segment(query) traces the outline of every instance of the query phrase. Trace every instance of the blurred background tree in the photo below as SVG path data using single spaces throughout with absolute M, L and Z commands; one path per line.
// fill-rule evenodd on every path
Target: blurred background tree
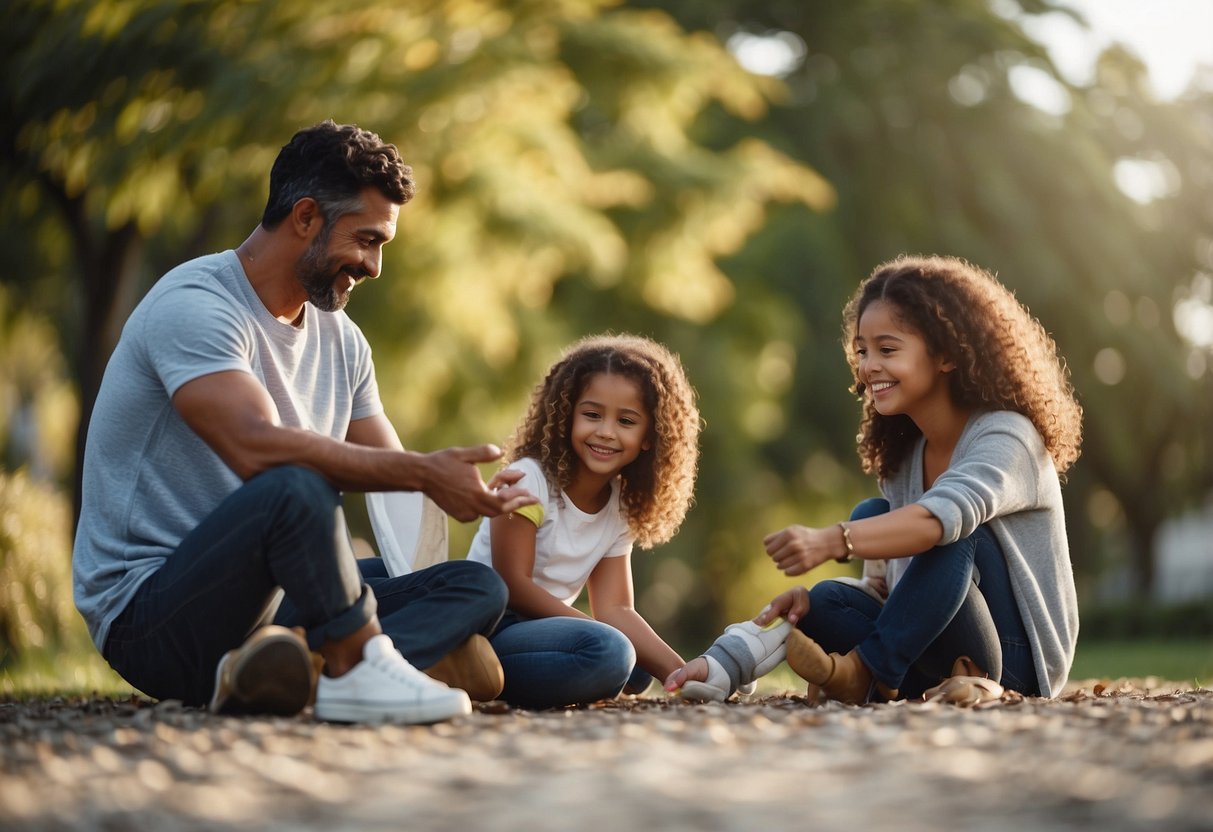
M 1154 99 L 1133 56 L 1110 50 L 1090 86 L 1068 84 L 1020 24 L 1059 6 L 1044 0 L 822 3 L 679 0 L 621 3 L 604 0 L 252 3 L 235 0 L 14 0 L 0 36 L 0 231 L 7 249 L 5 343 L 0 390 L 6 395 L 0 438 L 5 470 L 21 468 L 74 494 L 72 424 L 81 438 L 106 359 L 127 314 L 153 280 L 178 261 L 238 244 L 259 219 L 273 156 L 296 129 L 328 117 L 369 127 L 400 147 L 422 186 L 387 254 L 382 280 L 358 289 L 349 308 L 374 345 L 386 407 L 410 448 L 505 440 L 544 368 L 578 335 L 605 330 L 642 332 L 682 354 L 706 416 L 697 504 L 675 541 L 637 562 L 638 605 L 672 641 L 689 651 L 787 585 L 761 554 L 762 535 L 789 522 L 830 522 L 876 486 L 859 473 L 853 446 L 858 411 L 838 342 L 841 303 L 875 264 L 903 252 L 956 253 L 998 272 L 1059 339 L 1087 413 L 1087 445 L 1066 489 L 1073 554 L 1085 598 L 1109 569 L 1131 563 L 1135 592 L 1150 593 L 1159 524 L 1205 499 L 1213 483 L 1213 368 L 1209 368 L 1213 306 L 1213 148 L 1213 83 L 1168 102 Z M 474 529 L 455 527 L 451 547 L 460 556 Z
M 1092 595 L 1101 576 L 1124 563 L 1130 567 L 1129 590 L 1142 601 L 1150 596 L 1156 574 L 1158 528 L 1167 518 L 1207 502 L 1213 477 L 1213 379 L 1209 285 L 1213 271 L 1213 205 L 1206 196 L 1213 177 L 1213 83 L 1196 84 L 1175 102 L 1155 99 L 1140 61 L 1118 47 L 1103 54 L 1092 85 L 1078 88 L 1061 78 L 1043 46 L 1029 38 L 1020 24 L 1030 15 L 1066 13 L 1058 3 L 967 0 L 920 4 L 865 0 L 844 4 L 671 0 L 659 3 L 690 29 L 710 29 L 736 52 L 775 62 L 788 87 L 787 100 L 752 132 L 820 171 L 838 191 L 838 210 L 815 215 L 787 212 L 763 232 L 775 252 L 755 243 L 734 264 L 741 273 L 767 262 L 804 264 L 773 279 L 812 325 L 794 349 L 800 357 L 832 349 L 839 298 L 873 265 L 904 252 L 952 253 L 995 270 L 1056 337 L 1086 410 L 1084 454 L 1066 489 L 1072 553 L 1085 597 Z M 825 446 L 838 449 L 856 410 L 836 411 L 843 397 L 817 395 L 826 377 L 817 363 L 801 362 L 786 407 L 832 428 Z M 812 474 L 796 479 L 792 468 L 823 447 L 823 436 L 792 430 L 771 442 L 771 460 L 786 460 L 781 479 L 812 500 Z

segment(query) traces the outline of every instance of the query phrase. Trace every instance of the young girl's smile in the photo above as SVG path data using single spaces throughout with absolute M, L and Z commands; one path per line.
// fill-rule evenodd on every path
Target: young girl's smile
M 932 404 L 949 401 L 947 374 L 953 365 L 944 358 L 931 355 L 922 336 L 900 322 L 894 306 L 884 301 L 876 301 L 869 305 L 860 319 L 855 340 L 855 349 L 859 358 L 859 375 L 877 411 L 883 415 L 904 414 L 911 416 Z
M 599 373 L 593 376 L 576 402 L 570 436 L 572 446 L 586 472 L 609 478 L 633 461 L 647 448 L 651 420 L 644 403 L 641 387 L 629 377 L 611 373 Z

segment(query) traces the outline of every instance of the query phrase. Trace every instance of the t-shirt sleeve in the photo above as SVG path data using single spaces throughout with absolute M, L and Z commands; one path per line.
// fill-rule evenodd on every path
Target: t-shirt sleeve
M 227 371 L 253 372 L 250 358 L 253 354 L 252 337 L 247 322 L 232 304 L 223 300 L 217 293 L 204 288 L 187 286 L 161 295 L 147 310 L 141 321 L 144 330 L 142 342 L 145 346 L 148 362 L 171 398 L 185 384 L 204 375 Z
M 549 486 L 540 466 L 534 459 L 524 458 L 509 464 L 508 469 L 521 471 L 523 475 L 517 485 L 527 490 L 538 499 L 538 503 L 517 509 L 514 513 L 524 517 L 534 523 L 537 528 L 541 526 L 546 515 L 546 507 L 549 497 Z
M 627 556 L 632 552 L 633 546 L 633 537 L 625 522 L 621 531 L 604 556 L 606 558 Z
M 620 557 L 628 555 L 633 551 L 634 537 L 627 523 L 627 517 L 621 507 L 618 514 L 618 522 L 619 532 L 603 556 L 608 558 L 613 557 Z

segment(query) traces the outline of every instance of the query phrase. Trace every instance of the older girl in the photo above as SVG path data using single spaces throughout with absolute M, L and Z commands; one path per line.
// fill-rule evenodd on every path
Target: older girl
M 792 525 L 765 538 L 765 551 L 786 575 L 799 576 L 834 558 L 889 559 L 887 601 L 835 580 L 781 593 L 753 622 L 762 627 L 782 616 L 793 626 L 786 643 L 788 665 L 828 698 L 852 703 L 917 695 L 949 674 L 959 658 L 969 674 L 988 675 L 1003 686 L 1030 695 L 1055 696 L 1068 679 L 1078 631 L 1078 617 L 1059 478 L 1079 457 L 1082 415 L 1053 340 L 1022 304 L 989 273 L 953 257 L 905 257 L 882 265 L 865 281 L 844 310 L 844 344 L 863 406 L 858 447 L 864 470 L 877 476 L 884 498 L 863 502 L 847 520 L 819 528 Z M 696 660 L 666 681 L 671 690 L 687 679 L 706 679 L 706 661 Z

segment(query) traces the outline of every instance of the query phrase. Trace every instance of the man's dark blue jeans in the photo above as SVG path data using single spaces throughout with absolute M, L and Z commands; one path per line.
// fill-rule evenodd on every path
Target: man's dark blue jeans
M 189 705 L 205 704 L 212 696 L 216 666 L 224 653 L 240 645 L 257 627 L 272 622 L 305 627 L 311 647 L 349 636 L 377 617 L 407 660 L 424 669 L 474 633 L 491 634 L 504 609 L 507 591 L 495 573 L 483 565 L 456 561 L 397 578 L 388 578 L 377 558 L 362 566 L 352 553 L 340 508 L 342 495 L 321 476 L 300 466 L 283 466 L 265 472 L 247 481 L 185 538 L 161 568 L 145 582 L 111 628 L 103 653 L 107 661 L 133 686 L 156 699 L 178 699 Z
M 968 538 L 936 547 L 913 558 L 883 605 L 859 589 L 836 581 L 824 580 L 810 588 L 810 610 L 796 625 L 829 652 L 846 653 L 855 648 L 876 679 L 914 699 L 949 675 L 954 660 L 964 654 L 1003 686 L 1028 695 L 1040 695 L 1030 645 L 1016 602 L 1002 550 L 989 527 L 981 526 Z M 850 518 L 856 520 L 887 512 L 890 506 L 883 498 L 860 502 Z

